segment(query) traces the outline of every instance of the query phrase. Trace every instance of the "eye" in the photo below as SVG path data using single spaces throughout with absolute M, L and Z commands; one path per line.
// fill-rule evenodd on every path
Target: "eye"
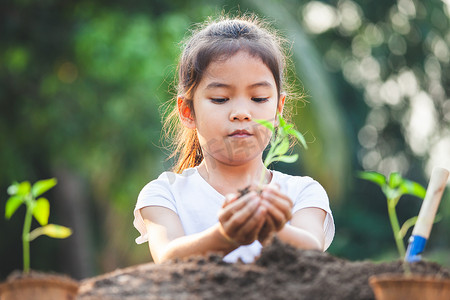
M 226 98 L 210 98 L 210 99 L 213 103 L 220 104 L 225 102 L 230 99 Z
M 251 101 L 257 102 L 259 103 L 268 101 L 269 99 L 269 97 L 264 98 L 260 97 L 255 97 L 251 98 L 253 100 Z

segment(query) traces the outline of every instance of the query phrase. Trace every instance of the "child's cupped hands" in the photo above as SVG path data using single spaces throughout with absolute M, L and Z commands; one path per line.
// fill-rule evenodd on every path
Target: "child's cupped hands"
M 266 220 L 258 236 L 258 240 L 263 244 L 268 241 L 270 241 L 271 236 L 275 233 L 281 230 L 285 225 L 292 217 L 292 210 L 293 204 L 290 198 L 281 192 L 278 185 L 274 184 L 270 184 L 265 186 L 264 186 L 260 194 L 261 198 L 261 206 L 264 207 L 267 212 L 266 215 Z
M 231 194 L 227 196 L 222 208 L 219 213 L 219 221 L 221 224 L 221 234 L 229 241 L 239 245 L 248 245 L 258 239 L 263 244 L 270 240 L 271 236 L 283 228 L 286 223 L 292 218 L 291 210 L 293 204 L 289 197 L 280 192 L 278 185 L 270 184 L 265 186 L 258 192 L 253 190 L 241 196 L 240 194 Z
M 250 244 L 256 240 L 260 231 L 264 224 L 266 216 L 266 209 L 261 204 L 261 198 L 254 190 L 240 197 L 238 194 L 231 194 L 227 196 L 222 209 L 219 212 L 219 222 L 221 223 L 220 230 L 222 235 L 229 241 L 238 245 L 246 245 Z

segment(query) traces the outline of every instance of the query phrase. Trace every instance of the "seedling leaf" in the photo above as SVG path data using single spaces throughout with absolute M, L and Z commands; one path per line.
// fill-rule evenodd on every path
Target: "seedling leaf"
M 264 126 L 273 132 L 274 130 L 274 126 L 271 121 L 270 123 L 268 120 L 260 119 L 257 119 L 253 120 L 257 123 L 258 123 Z
M 57 180 L 54 178 L 50 178 L 52 179 L 40 180 L 35 183 L 34 184 L 31 190 L 33 197 L 37 197 L 41 195 L 47 191 L 52 188 L 57 184 Z
M 407 194 L 415 196 L 423 199 L 424 198 L 426 193 L 426 189 L 421 185 L 415 182 L 408 180 L 404 179 L 401 185 L 400 186 L 400 190 L 401 190 L 403 194 Z
M 279 161 L 287 163 L 291 163 L 295 162 L 298 158 L 298 154 L 293 154 L 295 155 L 287 156 L 279 156 L 273 159 L 272 161 Z
M 289 139 L 283 139 L 275 150 L 273 154 L 275 156 L 280 156 L 285 154 L 289 149 L 290 144 Z
M 10 219 L 11 217 L 22 203 L 23 203 L 23 198 L 18 196 L 11 196 L 7 201 L 5 209 L 5 215 L 6 219 Z
M 364 179 L 373 182 L 382 187 L 383 186 L 386 184 L 386 180 L 385 176 L 379 173 L 370 171 L 365 171 L 367 172 L 358 172 L 358 177 L 361 177 L 359 178 Z
M 306 150 L 308 148 L 306 142 L 305 138 L 304 137 L 301 133 L 296 130 L 292 128 L 289 128 L 287 132 L 295 137 L 302 145 Z
M 32 213 L 41 226 L 47 225 L 50 211 L 50 206 L 49 202 L 46 198 L 40 197 L 42 198 L 37 199 Z
M 285 129 L 286 125 L 286 123 L 283 117 L 280 116 L 282 115 L 277 114 L 277 115 L 279 119 L 279 123 L 281 128 Z
M 25 196 L 30 193 L 31 189 L 31 185 L 29 181 L 25 181 L 18 184 L 17 188 L 16 195 L 21 196 Z
M 283 127 L 283 128 L 285 132 L 289 132 L 293 127 L 295 125 L 291 124 L 287 124 L 287 125 Z
M 402 182 L 402 178 L 400 174 L 396 172 L 394 172 L 390 174 L 388 182 L 389 186 L 394 189 L 398 187 Z
M 42 227 L 39 227 L 30 232 L 29 237 L 29 241 L 32 241 L 38 237 L 42 235 L 46 235 L 53 238 L 66 238 L 72 234 L 72 233 L 71 229 L 60 225 L 50 224 L 49 224 Z
M 48 236 L 54 238 L 59 238 L 61 239 L 69 237 L 72 233 L 71 229 L 67 227 L 59 225 L 51 224 L 50 224 L 43 227 L 43 233 Z

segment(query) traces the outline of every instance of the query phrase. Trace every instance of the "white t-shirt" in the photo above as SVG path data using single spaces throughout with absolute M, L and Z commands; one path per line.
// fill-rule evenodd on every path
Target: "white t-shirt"
M 206 182 L 195 167 L 187 169 L 181 174 L 170 172 L 164 172 L 156 179 L 147 184 L 140 192 L 134 212 L 134 225 L 141 235 L 136 239 L 136 243 L 140 244 L 148 241 L 148 235 L 144 221 L 140 213 L 141 208 L 149 206 L 158 206 L 165 207 L 173 211 L 179 216 L 186 235 L 194 234 L 210 228 L 218 222 L 218 213 L 222 206 L 225 197 Z M 272 171 L 272 182 L 277 183 L 280 187 L 281 192 L 287 195 L 294 202 L 292 214 L 303 208 L 312 207 L 320 208 L 327 212 L 323 227 L 325 235 L 325 250 L 329 247 L 333 239 L 335 231 L 334 223 L 327 194 L 321 185 L 310 177 L 291 176 L 277 171 Z M 253 262 L 260 253 L 262 245 L 256 241 L 249 245 L 239 247 L 224 257 L 226 262 L 235 262 L 239 259 L 246 263 Z

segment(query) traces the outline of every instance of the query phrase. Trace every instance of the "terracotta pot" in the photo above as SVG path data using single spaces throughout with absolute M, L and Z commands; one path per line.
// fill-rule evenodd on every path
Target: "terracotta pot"
M 52 300 L 61 299 L 68 300 L 75 299 L 77 295 L 79 286 L 78 282 L 65 277 L 54 275 L 42 276 L 41 274 L 39 277 L 27 276 L 21 276 L 23 277 L 10 279 L 0 285 L 0 300 L 26 300 L 30 299 L 37 300 L 41 299 Z
M 384 274 L 382 275 L 374 275 L 369 278 L 369 283 L 374 293 L 377 300 L 389 300 L 394 299 L 398 300 L 401 299 L 410 300 L 421 299 L 446 300 L 450 299 L 450 279 L 444 279 L 437 277 L 414 275 L 406 276 L 408 275 L 394 274 Z

